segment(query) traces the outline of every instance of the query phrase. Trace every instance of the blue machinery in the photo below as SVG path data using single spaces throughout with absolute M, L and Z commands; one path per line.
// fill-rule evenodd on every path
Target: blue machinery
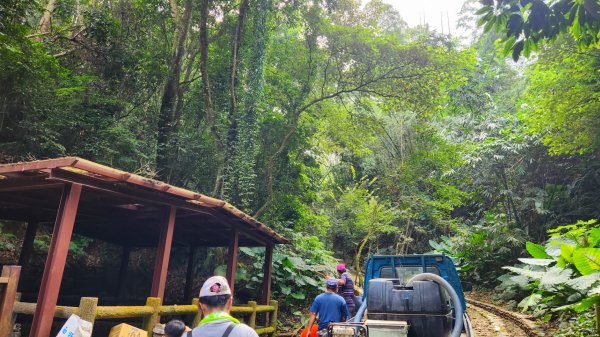
M 431 337 L 454 337 L 465 336 L 469 337 L 473 335 L 466 310 L 466 305 L 461 283 L 452 259 L 444 255 L 434 254 L 425 255 L 401 255 L 397 256 L 375 255 L 369 258 L 365 273 L 363 301 L 358 310 L 352 324 L 360 324 L 368 307 L 368 312 L 369 319 L 364 322 L 365 332 L 371 330 L 373 335 L 378 337 L 386 335 L 377 331 L 379 325 L 384 324 L 392 335 L 414 337 L 426 336 Z M 453 321 L 449 327 L 441 317 L 440 312 L 435 312 L 443 301 L 442 288 L 449 297 L 450 308 L 453 308 L 452 315 L 446 316 Z M 388 328 L 403 321 L 413 325 L 407 333 L 391 332 Z M 373 285 L 369 287 L 369 282 L 377 278 Z
M 368 259 L 363 286 L 363 289 L 368 289 L 368 284 L 371 279 L 376 278 L 400 278 L 407 282 L 411 277 L 421 273 L 431 273 L 439 275 L 447 281 L 454 288 L 458 295 L 464 311 L 466 311 L 466 304 L 462 287 L 455 265 L 451 258 L 445 255 L 439 254 L 424 254 L 422 255 L 398 255 L 394 256 L 388 255 L 373 255 Z M 366 291 L 363 296 L 363 303 L 366 298 Z

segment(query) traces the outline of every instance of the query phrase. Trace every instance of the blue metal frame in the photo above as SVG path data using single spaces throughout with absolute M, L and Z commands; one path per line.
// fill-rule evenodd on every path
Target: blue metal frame
M 457 293 L 460 299 L 464 311 L 466 311 L 466 304 L 461 284 L 455 265 L 451 258 L 442 254 L 425 254 L 421 255 L 399 255 L 395 256 L 389 255 L 372 255 L 369 259 L 367 263 L 363 288 L 368 290 L 368 283 L 370 279 L 379 278 L 381 267 L 391 267 L 395 275 L 396 271 L 394 267 L 409 266 L 422 266 L 424 273 L 428 266 L 434 266 L 438 268 L 441 277 L 450 283 Z

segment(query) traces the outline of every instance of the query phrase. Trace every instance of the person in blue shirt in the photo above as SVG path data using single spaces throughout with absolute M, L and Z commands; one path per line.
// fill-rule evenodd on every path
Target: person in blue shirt
M 351 317 L 344 298 L 337 294 L 337 290 L 338 284 L 337 280 L 333 278 L 326 279 L 326 291 L 315 298 L 310 308 L 310 317 L 308 323 L 308 333 L 307 337 L 319 337 L 327 335 L 327 328 L 330 323 L 342 322 Z M 317 336 L 311 336 L 310 332 L 318 315 L 319 318 Z

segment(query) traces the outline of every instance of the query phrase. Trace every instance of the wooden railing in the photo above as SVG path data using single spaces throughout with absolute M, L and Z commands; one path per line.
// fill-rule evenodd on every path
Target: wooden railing
M 197 325 L 201 318 L 201 314 L 198 308 L 198 299 L 194 299 L 191 304 L 179 305 L 161 305 L 161 299 L 152 297 L 147 298 L 146 304 L 142 306 L 97 306 L 98 298 L 86 297 L 81 297 L 79 307 L 57 306 L 54 313 L 54 317 L 61 318 L 67 318 L 72 314 L 76 314 L 85 320 L 93 323 L 97 320 L 108 319 L 143 318 L 142 328 L 147 331 L 151 337 L 154 325 L 159 321 L 161 315 L 194 315 L 193 326 Z M 271 301 L 269 305 L 257 305 L 255 301 L 251 301 L 246 305 L 231 307 L 231 314 L 240 319 L 254 329 L 260 335 L 266 335 L 273 337 L 276 335 L 278 307 L 277 301 Z M 14 314 L 34 315 L 36 303 L 29 303 L 16 301 L 14 304 Z M 265 326 L 257 326 L 256 322 L 258 313 L 268 313 L 268 318 Z
M 1 275 L 0 276 L 0 336 L 8 336 L 12 334 L 12 321 L 13 305 L 14 307 L 17 292 L 17 288 L 21 267 L 19 266 L 3 266 Z

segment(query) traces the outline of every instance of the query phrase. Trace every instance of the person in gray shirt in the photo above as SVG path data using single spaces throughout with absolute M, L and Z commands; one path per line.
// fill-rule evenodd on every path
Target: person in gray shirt
M 233 299 L 231 290 L 226 279 L 221 276 L 213 276 L 206 280 L 201 289 L 199 295 L 200 309 L 203 313 L 204 317 L 195 328 L 183 335 L 185 337 L 258 337 L 257 333 L 250 327 L 241 323 L 235 318 L 230 315 L 230 310 L 233 304 Z

